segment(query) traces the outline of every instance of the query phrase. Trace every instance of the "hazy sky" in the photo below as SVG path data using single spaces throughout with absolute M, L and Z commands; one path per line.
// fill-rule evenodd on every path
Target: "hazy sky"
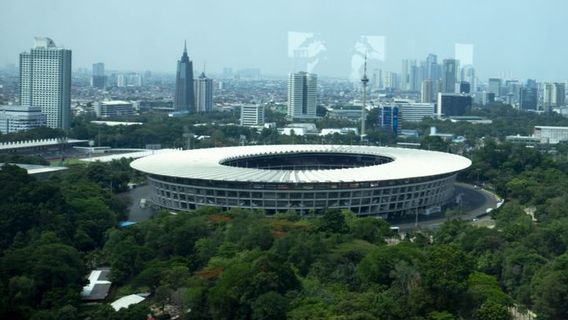
M 73 50 L 73 68 L 90 67 L 93 62 L 104 62 L 107 69 L 121 70 L 173 72 L 183 48 L 183 41 L 187 40 L 190 57 L 194 62 L 194 69 L 200 72 L 205 62 L 207 71 L 218 73 L 225 67 L 236 69 L 255 67 L 261 68 L 264 74 L 283 75 L 299 67 L 288 55 L 288 31 L 317 33 L 326 44 L 325 58 L 314 71 L 324 75 L 349 77 L 354 46 L 361 35 L 386 36 L 385 61 L 373 66 L 400 73 L 401 58 L 424 59 L 429 52 L 438 54 L 438 59 L 453 57 L 455 43 L 474 44 L 474 65 L 481 79 L 505 74 L 522 79 L 530 77 L 540 81 L 568 79 L 568 44 L 564 32 L 568 1 L 562 0 L 429 0 L 367 0 L 257 0 L 146 1 L 142 0 L 89 1 L 77 0 L 0 0 L 0 65 L 18 62 L 18 53 L 31 49 L 34 36 L 49 36 L 58 44 Z

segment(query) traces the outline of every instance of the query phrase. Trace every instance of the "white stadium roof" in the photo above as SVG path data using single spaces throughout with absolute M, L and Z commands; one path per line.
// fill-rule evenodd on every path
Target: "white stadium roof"
M 350 182 L 392 180 L 423 177 L 456 172 L 468 168 L 471 164 L 470 160 L 462 156 L 439 152 L 411 149 L 368 146 L 326 145 L 263 145 L 259 146 L 246 146 L 189 150 L 149 156 L 132 162 L 131 166 L 135 169 L 150 174 L 184 178 L 210 180 L 252 182 L 287 183 Z M 339 169 L 309 170 L 281 170 L 246 168 L 223 165 L 220 163 L 230 158 L 241 158 L 274 154 L 303 153 L 308 152 L 363 154 L 390 157 L 395 160 L 384 164 L 363 167 Z

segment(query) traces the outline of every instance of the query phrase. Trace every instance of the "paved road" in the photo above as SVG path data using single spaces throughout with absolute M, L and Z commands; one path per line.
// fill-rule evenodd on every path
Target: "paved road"
M 461 207 L 467 212 L 459 218 L 466 220 L 471 220 L 485 213 L 488 208 L 496 208 L 497 204 L 500 199 L 495 195 L 485 190 L 476 188 L 472 185 L 461 183 L 456 183 L 456 195 L 461 194 L 462 202 Z M 121 195 L 130 197 L 131 203 L 128 209 L 129 213 L 128 216 L 129 221 L 138 222 L 147 220 L 154 214 L 154 210 L 148 206 L 145 208 L 140 208 L 139 203 L 141 198 L 149 199 L 151 190 L 148 184 L 139 186 Z M 448 219 L 441 214 L 429 216 L 418 215 L 418 229 L 435 229 Z M 392 224 L 400 227 L 401 231 L 408 231 L 416 229 L 415 220 L 411 221 Z
M 130 203 L 128 210 L 128 221 L 139 222 L 149 219 L 154 213 L 154 211 L 149 205 L 144 208 L 140 208 L 140 199 L 143 198 L 149 199 L 150 195 L 150 186 L 146 184 L 144 185 L 140 185 L 133 189 L 120 195 L 122 196 L 129 197 Z
M 472 185 L 461 183 L 456 183 L 456 196 L 461 194 L 462 202 L 461 206 L 465 213 L 465 214 L 458 218 L 470 221 L 486 213 L 489 208 L 496 208 L 498 203 L 501 200 L 494 194 L 485 190 L 477 188 Z M 441 216 L 428 217 L 423 215 L 418 215 L 418 229 L 434 229 L 438 227 L 445 222 L 448 218 Z M 395 225 L 399 226 L 401 231 L 408 231 L 417 229 L 415 221 L 398 224 Z

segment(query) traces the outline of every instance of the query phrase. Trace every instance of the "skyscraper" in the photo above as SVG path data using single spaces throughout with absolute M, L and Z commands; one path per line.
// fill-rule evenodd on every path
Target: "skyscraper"
M 293 118 L 315 118 L 317 106 L 316 102 L 317 98 L 317 76 L 318 75 L 304 72 L 297 73 L 293 73 L 289 74 L 288 87 L 288 117 Z
M 188 58 L 186 43 L 184 43 L 184 50 L 181 59 L 177 62 L 176 82 L 176 86 L 174 100 L 174 109 L 177 111 L 195 112 L 195 98 L 194 91 L 193 70 L 192 61 Z
M 519 105 L 521 110 L 537 110 L 538 96 L 538 91 L 536 87 L 526 86 L 528 87 L 521 87 L 520 90 L 520 95 L 519 93 L 520 98 Z
M 39 106 L 47 118 L 47 126 L 53 128 L 68 129 L 70 125 L 70 101 L 71 79 L 71 50 L 56 47 L 55 43 L 50 38 L 36 37 L 34 47 L 28 52 L 24 52 L 20 54 L 20 104 L 26 106 Z
M 435 96 L 434 92 L 435 92 L 434 88 L 434 84 L 432 80 L 428 79 L 427 80 L 423 80 L 421 86 L 421 102 L 425 103 L 429 103 L 434 101 L 435 100 Z
M 194 82 L 194 90 L 196 99 L 195 104 L 196 108 L 195 109 L 196 112 L 209 112 L 213 111 L 213 80 L 205 76 L 203 71 L 200 76 Z
M 564 105 L 565 99 L 565 87 L 564 83 L 544 83 L 543 102 L 543 110 L 548 112 L 552 111 L 552 107 L 559 107 Z
M 491 93 L 495 94 L 495 97 L 499 97 L 501 96 L 501 92 L 502 80 L 499 78 L 490 78 L 488 82 L 488 91 Z
M 434 54 L 429 54 L 426 59 L 426 67 L 425 74 L 426 72 L 425 79 L 435 80 L 439 80 L 439 76 L 438 71 L 439 66 L 437 63 L 437 56 Z
M 454 93 L 457 79 L 457 75 L 458 61 L 454 59 L 444 59 L 443 64 L 442 83 L 443 81 L 443 93 Z
M 92 65 L 92 69 L 91 86 L 95 88 L 102 89 L 104 89 L 106 84 L 106 79 L 104 67 L 104 63 L 96 63 Z
M 470 83 L 470 88 L 472 93 L 477 91 L 476 90 L 477 86 L 476 85 L 477 81 L 476 80 L 475 70 L 473 66 L 469 65 L 468 66 L 464 66 L 461 70 L 461 81 L 466 81 Z

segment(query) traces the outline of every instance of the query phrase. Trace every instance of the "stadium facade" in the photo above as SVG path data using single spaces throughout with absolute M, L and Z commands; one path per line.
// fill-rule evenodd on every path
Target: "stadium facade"
M 406 215 L 436 211 L 453 199 L 456 174 L 471 165 L 471 161 L 461 156 L 439 152 L 409 149 L 367 146 L 319 145 L 262 145 L 190 150 L 142 158 L 131 163 L 132 168 L 147 174 L 152 191 L 152 202 L 158 206 L 173 211 L 187 211 L 206 206 L 213 206 L 225 209 L 234 208 L 261 209 L 270 214 L 291 210 L 304 214 L 329 208 L 346 208 L 358 215 L 374 215 L 389 218 Z

